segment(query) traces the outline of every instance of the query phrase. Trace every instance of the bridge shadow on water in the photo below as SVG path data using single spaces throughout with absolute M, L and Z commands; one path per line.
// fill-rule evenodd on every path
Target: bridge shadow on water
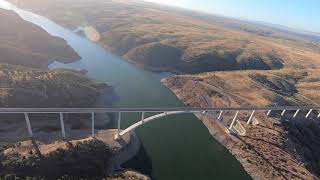
M 120 166 L 126 169 L 132 169 L 147 175 L 151 176 L 152 179 L 156 179 L 153 177 L 152 176 L 152 163 L 151 159 L 148 155 L 143 145 L 141 143 L 140 148 L 138 154 L 132 159 L 128 161 Z
M 152 169 L 153 169 L 152 165 L 152 161 L 150 157 L 149 157 L 145 148 L 143 144 L 140 141 L 140 147 L 138 152 L 132 159 L 127 161 L 120 166 L 125 169 L 129 169 L 137 171 L 143 174 L 145 174 L 149 176 L 154 180 L 156 178 L 152 176 Z M 109 117 L 112 120 L 103 128 L 109 129 L 113 129 L 117 128 L 117 115 L 114 113 L 107 113 Z M 133 118 L 136 119 L 138 118 Z

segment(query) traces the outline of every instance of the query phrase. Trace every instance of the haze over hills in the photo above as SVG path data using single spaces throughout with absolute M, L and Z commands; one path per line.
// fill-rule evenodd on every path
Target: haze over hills
M 18 65 L 23 65 L 31 67 L 46 68 L 51 63 L 56 60 L 62 62 L 72 62 L 80 59 L 79 55 L 69 46 L 68 46 L 64 40 L 56 37 L 53 37 L 39 27 L 35 26 L 30 23 L 26 22 L 13 12 L 4 9 L 0 9 L 0 24 L 1 22 L 0 31 L 0 63 L 6 63 Z
M 45 16 L 61 25 L 72 29 L 83 30 L 79 34 L 83 35 L 131 62 L 147 69 L 192 75 L 178 75 L 164 79 L 163 83 L 168 87 L 188 106 L 201 107 L 275 106 L 319 105 L 320 78 L 320 40 L 317 34 L 296 31 L 284 27 L 256 22 L 250 22 L 200 13 L 138 1 L 118 0 L 107 1 L 103 0 L 9 0 L 21 8 L 27 9 Z M 263 113 L 255 116 L 253 125 L 246 125 L 249 114 L 242 114 L 237 120 L 237 125 L 246 127 L 247 135 L 243 137 L 234 136 L 226 133 L 220 124 L 229 125 L 234 114 L 226 113 L 225 118 L 219 121 L 210 116 L 198 116 L 208 128 L 211 134 L 230 150 L 242 164 L 250 175 L 256 179 L 316 179 L 313 175 L 320 176 L 319 165 L 319 133 L 320 127 L 316 117 L 319 112 L 314 110 L 309 119 L 305 118 L 305 112 L 301 112 L 296 119 L 292 119 L 293 112 L 287 112 L 286 116 L 280 117 L 277 111 L 270 118 Z
M 261 69 L 265 70 L 285 68 L 318 68 L 320 59 L 319 42 L 293 32 L 289 33 L 265 26 L 232 19 L 207 15 L 166 7 L 144 2 L 116 0 L 112 1 L 93 1 L 81 0 L 76 2 L 69 0 L 60 0 L 48 1 L 30 0 L 24 1 L 10 0 L 20 7 L 32 10 L 48 17 L 56 22 L 65 26 L 75 28 L 80 26 L 89 27 L 99 34 L 98 42 L 115 53 L 139 65 L 153 70 L 170 71 L 180 73 L 194 73 L 218 70 Z M 164 57 L 158 57 L 160 53 Z

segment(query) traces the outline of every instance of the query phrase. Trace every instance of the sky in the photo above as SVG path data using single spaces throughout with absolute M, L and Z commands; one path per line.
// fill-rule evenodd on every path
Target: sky
M 181 7 L 191 9 L 202 11 L 209 13 L 221 15 L 238 18 L 243 18 L 249 20 L 260 21 L 274 24 L 283 25 L 293 28 L 315 32 L 320 33 L 320 0 L 146 0 L 148 1 Z

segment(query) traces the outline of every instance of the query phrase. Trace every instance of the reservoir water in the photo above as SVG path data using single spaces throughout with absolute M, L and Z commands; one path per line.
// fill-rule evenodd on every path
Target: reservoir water
M 152 177 L 159 180 L 184 180 L 241 179 L 250 179 L 238 161 L 221 145 L 211 136 L 205 126 L 194 115 L 177 115 L 157 120 L 138 128 L 136 131 L 140 139 L 144 151 L 138 154 L 133 163 L 129 163 L 128 167 L 143 171 L 150 168 Z M 125 107 L 172 107 L 183 106 L 183 103 L 178 100 L 173 93 L 161 84 L 160 80 L 164 77 L 164 73 L 156 73 L 143 70 L 110 53 L 98 45 L 77 34 L 54 23 L 46 18 L 30 12 L 19 9 L 4 1 L 0 0 L 0 8 L 12 10 L 18 14 L 25 20 L 39 26 L 52 35 L 62 38 L 82 57 L 80 61 L 68 65 L 56 63 L 52 64 L 49 68 L 57 68 L 57 67 L 86 69 L 90 78 L 101 82 L 105 82 L 113 86 L 118 99 L 112 106 Z M 127 114 L 123 115 L 122 128 L 126 127 L 130 124 L 140 119 L 139 114 Z

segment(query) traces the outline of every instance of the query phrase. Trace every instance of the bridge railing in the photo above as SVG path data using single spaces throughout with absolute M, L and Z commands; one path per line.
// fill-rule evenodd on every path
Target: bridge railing
M 247 124 L 250 124 L 256 112 L 265 112 L 269 116 L 272 111 L 280 111 L 283 117 L 287 111 L 294 111 L 293 118 L 297 116 L 300 111 L 306 111 L 305 116 L 307 119 L 312 112 L 317 112 L 317 118 L 320 118 L 320 107 L 295 107 L 290 106 L 286 107 L 251 107 L 219 108 L 213 108 L 183 107 L 150 108 L 0 108 L 0 114 L 24 114 L 25 119 L 28 133 L 31 138 L 35 135 L 33 135 L 32 127 L 30 121 L 29 114 L 59 114 L 60 120 L 61 133 L 63 138 L 65 139 L 66 135 L 64 123 L 64 114 L 91 114 L 91 132 L 92 136 L 95 136 L 95 113 L 118 113 L 117 124 L 117 133 L 114 137 L 117 139 L 145 123 L 162 117 L 174 114 L 189 113 L 212 113 L 214 112 L 219 113 L 217 119 L 221 119 L 224 112 L 236 112 L 229 127 L 227 128 L 232 129 L 237 119 L 239 112 L 251 112 L 250 116 L 247 121 Z M 141 113 L 141 120 L 135 123 L 124 130 L 121 130 L 121 113 Z M 150 117 L 145 118 L 145 113 L 160 113 Z

